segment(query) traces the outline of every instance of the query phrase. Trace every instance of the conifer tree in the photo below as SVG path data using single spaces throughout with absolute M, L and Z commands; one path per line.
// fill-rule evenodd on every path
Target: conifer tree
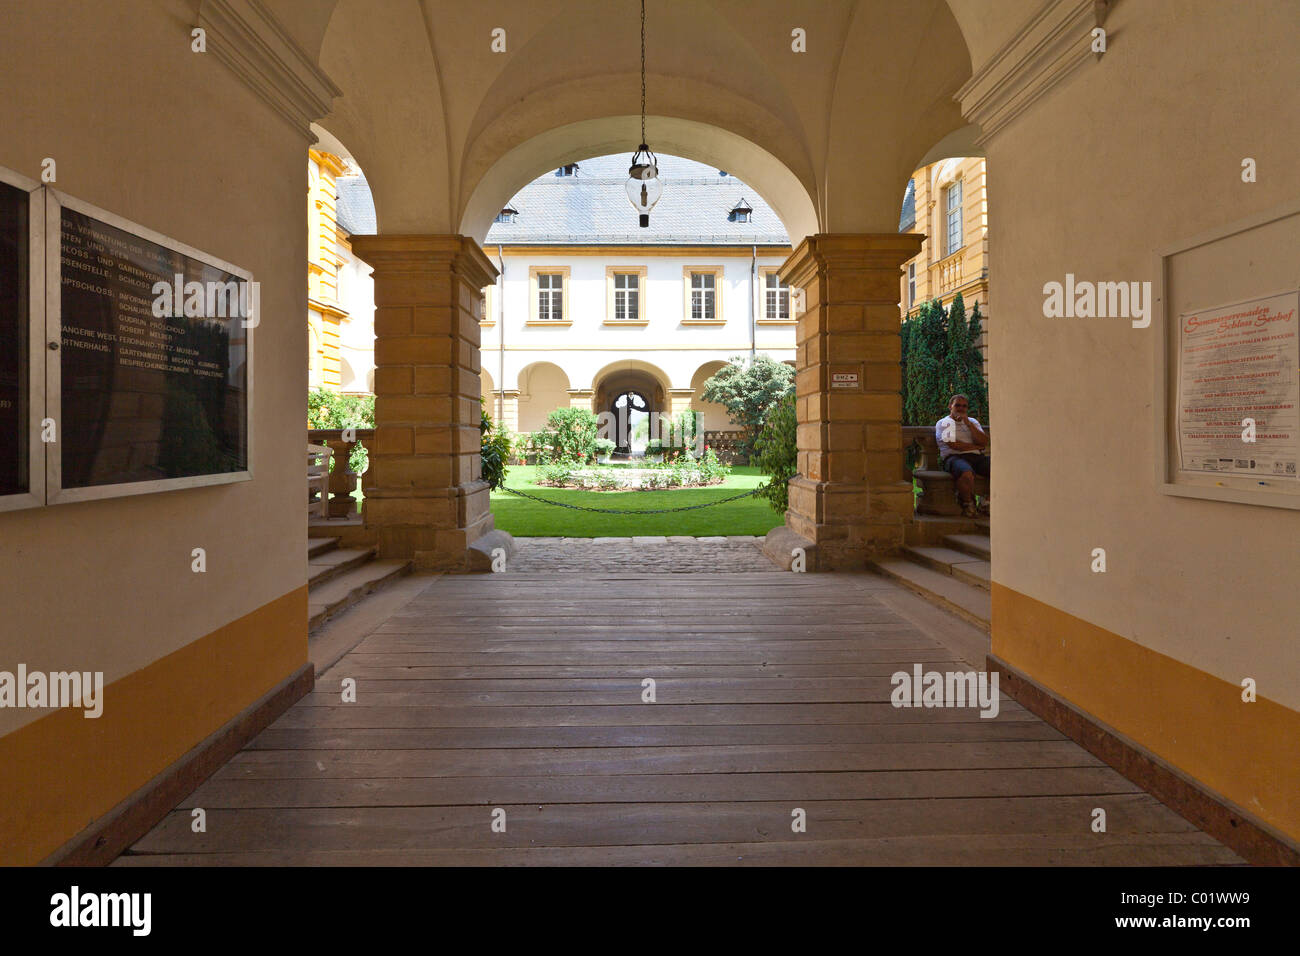
M 969 327 L 962 295 L 957 292 L 948 310 L 946 318 L 946 338 L 944 351 L 941 361 L 943 378 L 948 397 L 957 392 L 964 392 L 969 382 L 968 370 L 970 359 Z
M 946 398 L 940 396 L 945 387 L 942 362 L 946 347 L 946 335 L 944 327 L 944 310 L 939 302 L 931 301 L 920 306 L 914 327 L 909 334 L 909 350 L 907 374 L 908 398 L 905 416 L 911 424 L 929 424 L 938 419 L 931 417 L 936 408 L 946 406 Z
M 978 299 L 971 314 L 968 329 L 969 350 L 966 365 L 966 384 L 962 390 L 968 395 L 972 412 L 985 426 L 989 424 L 988 384 L 984 372 L 983 355 L 979 348 L 982 326 Z
M 962 299 L 959 294 L 948 311 L 936 300 L 922 303 L 914 316 L 904 323 L 900 333 L 906 346 L 903 356 L 903 416 L 905 425 L 930 425 L 947 415 L 950 396 L 959 392 L 968 395 L 972 414 L 987 424 L 988 410 L 988 391 L 978 344 L 982 329 L 978 301 L 968 320 Z

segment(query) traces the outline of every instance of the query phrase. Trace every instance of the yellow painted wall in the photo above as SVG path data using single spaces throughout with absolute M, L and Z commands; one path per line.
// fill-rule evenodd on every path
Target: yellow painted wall
M 979 156 L 940 161 L 917 169 L 912 176 L 915 189 L 916 224 L 907 231 L 926 235 L 920 254 L 902 265 L 900 308 L 904 318 L 921 304 L 936 298 L 947 308 L 959 292 L 969 314 L 976 300 L 981 304 L 981 316 L 988 317 L 989 269 L 988 247 L 989 225 L 985 159 Z M 947 224 L 946 188 L 959 178 L 962 183 L 962 248 L 951 252 L 946 248 Z M 908 265 L 915 265 L 916 279 L 915 299 L 909 304 Z
M 78 708 L 51 711 L 0 739 L 0 766 L 18 770 L 0 775 L 0 865 L 31 864 L 41 861 L 94 819 L 102 815 L 301 667 L 306 654 L 307 591 L 304 586 L 104 687 L 102 716 L 88 720 Z
M 339 269 L 350 251 L 350 245 L 337 222 L 337 177 L 345 172 L 344 160 L 323 150 L 309 149 L 308 195 L 308 271 L 309 323 L 319 336 L 316 350 L 309 358 L 320 386 L 336 392 L 342 389 L 342 357 L 340 347 L 340 322 L 347 322 L 348 314 L 339 301 Z
M 39 780 L 21 823 L 5 822 L 0 846 L 13 846 L 15 825 L 23 827 L 22 859 L 47 851 L 156 774 L 160 763 L 194 743 L 305 662 L 306 607 L 255 633 L 256 657 L 222 628 L 300 592 L 305 583 L 302 442 L 303 398 L 306 387 L 303 267 L 304 138 L 209 54 L 190 52 L 193 4 L 181 0 L 105 5 L 89 1 L 7 5 L 0 42 L 6 93 L 0 99 L 0 164 L 38 179 L 42 157 L 57 159 L 56 188 L 252 271 L 261 284 L 262 320 L 255 333 L 255 418 L 252 425 L 253 481 L 0 514 L 0 669 L 104 671 L 106 685 L 147 688 L 163 705 L 140 716 L 137 697 L 111 696 L 99 721 L 59 714 L 35 726 L 48 711 L 0 709 L 0 780 Z M 45 778 L 70 759 L 99 769 L 71 782 L 99 790 L 70 794 Z M 167 683 L 130 683 L 158 661 L 178 653 L 191 653 L 190 665 L 165 669 Z M 207 573 L 191 571 L 191 550 L 207 550 Z M 49 766 L 30 763 L 34 752 Z

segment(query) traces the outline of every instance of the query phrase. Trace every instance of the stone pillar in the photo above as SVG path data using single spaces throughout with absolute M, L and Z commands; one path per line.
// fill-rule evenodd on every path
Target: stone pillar
M 568 392 L 571 408 L 581 408 L 592 412 L 595 393 L 594 389 L 579 389 L 569 388 Z
M 377 235 L 351 237 L 354 253 L 374 268 L 376 425 L 366 483 L 365 519 L 367 528 L 375 534 L 381 558 L 409 558 L 421 569 L 462 570 L 481 567 L 483 561 L 469 552 L 470 546 L 494 530 L 487 485 L 481 478 L 479 311 L 482 287 L 492 282 L 498 272 L 473 239 L 454 235 Z
M 502 394 L 502 404 L 501 423 L 512 433 L 517 434 L 519 430 L 519 403 L 520 391 L 516 389 L 505 389 Z
M 671 416 L 675 419 L 679 414 L 690 409 L 694 394 L 694 389 L 687 388 L 683 389 L 674 388 L 669 390 L 669 407 Z
M 903 544 L 905 522 L 912 520 L 911 484 L 900 479 L 902 466 L 899 283 L 901 265 L 920 251 L 922 234 L 822 234 L 806 238 L 781 268 L 781 280 L 803 292 L 803 311 L 797 316 L 797 367 L 798 475 L 790 481 L 785 527 L 770 532 L 764 550 L 788 568 L 794 547 L 805 548 L 807 570 L 857 569 L 872 556 L 893 551 Z

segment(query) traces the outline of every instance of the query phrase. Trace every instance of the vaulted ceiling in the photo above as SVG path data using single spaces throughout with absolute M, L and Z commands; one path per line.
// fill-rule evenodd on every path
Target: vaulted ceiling
M 954 94 L 988 56 L 1033 13 L 1036 0 L 820 0 L 795 7 L 786 0 L 647 0 L 648 140 L 655 149 L 724 167 L 755 187 L 780 214 L 793 238 L 814 232 L 883 232 L 897 229 L 899 203 L 909 173 L 940 144 L 970 142 Z M 266 5 L 343 92 L 322 122 L 367 171 L 382 232 L 462 232 L 482 239 L 494 213 L 515 191 L 547 168 L 588 156 L 633 150 L 640 139 L 639 4 L 634 0 L 485 0 L 472 4 L 440 0 L 266 0 Z M 807 53 L 792 52 L 792 30 L 805 31 Z M 505 30 L 505 53 L 492 50 L 493 30 Z

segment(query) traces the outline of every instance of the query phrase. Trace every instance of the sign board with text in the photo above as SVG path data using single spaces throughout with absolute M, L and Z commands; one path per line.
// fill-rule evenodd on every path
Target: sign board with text
M 856 367 L 832 366 L 830 370 L 830 387 L 834 390 L 861 390 L 862 386 L 861 379 L 861 368 Z
M 1300 295 L 1289 293 L 1179 316 L 1177 427 L 1179 470 L 1186 472 L 1256 476 L 1271 480 L 1296 481 L 1300 450 Z
M 44 449 L 40 436 L 40 423 L 44 412 L 43 303 L 43 191 L 39 183 L 0 168 L 0 511 L 44 505 Z
M 46 288 L 48 379 L 59 404 L 50 414 L 58 425 L 58 439 L 46 455 L 48 503 L 143 493 L 250 479 L 249 455 L 252 339 L 256 317 L 246 306 L 254 300 L 252 274 L 132 223 L 49 190 L 46 211 L 47 257 L 51 279 Z
M 1151 333 L 1155 337 L 1153 413 L 1157 453 L 1154 462 L 1157 488 L 1162 494 L 1300 511 L 1300 291 L 1297 287 L 1294 250 L 1300 247 L 1300 199 L 1291 201 L 1171 244 L 1156 252 L 1151 271 L 1155 278 Z

